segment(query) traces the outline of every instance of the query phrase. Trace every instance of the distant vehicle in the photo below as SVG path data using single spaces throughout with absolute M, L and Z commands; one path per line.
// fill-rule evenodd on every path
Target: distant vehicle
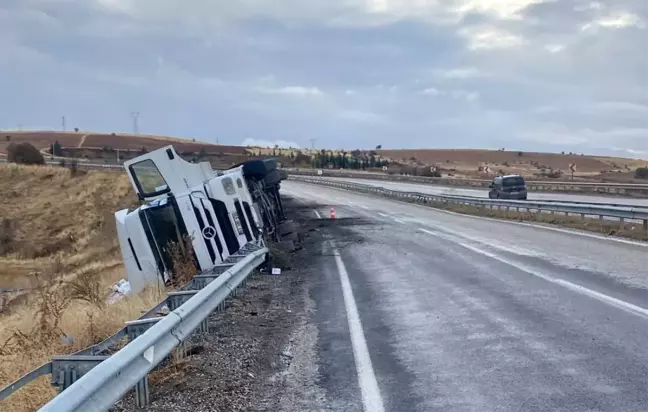
M 489 199 L 504 199 L 527 200 L 527 190 L 524 178 L 519 175 L 508 175 L 496 177 L 489 185 L 490 190 L 489 195 Z

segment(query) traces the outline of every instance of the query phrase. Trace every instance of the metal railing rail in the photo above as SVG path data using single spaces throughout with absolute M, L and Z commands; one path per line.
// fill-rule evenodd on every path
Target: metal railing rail
M 199 326 L 202 333 L 208 329 L 207 318 L 214 310 L 224 309 L 224 301 L 231 293 L 235 296 L 240 285 L 245 285 L 247 276 L 263 262 L 268 251 L 263 241 L 250 243 L 223 263 L 206 272 L 200 273 L 178 291 L 168 293 L 168 297 L 136 320 L 127 322 L 126 326 L 102 342 L 67 356 L 57 356 L 47 363 L 31 371 L 0 390 L 1 401 L 40 376 L 52 374 L 51 384 L 58 387 L 61 393 L 42 409 L 46 411 L 107 410 L 111 405 L 96 408 L 94 404 L 77 409 L 71 407 L 57 399 L 65 394 L 64 400 L 71 396 L 76 399 L 83 395 L 69 395 L 69 387 L 86 388 L 87 383 L 75 384 L 100 365 L 105 371 L 104 363 L 126 350 L 127 354 L 132 353 L 131 347 L 150 330 L 160 331 L 160 325 L 173 325 L 170 335 L 175 339 L 175 345 L 169 346 L 165 343 L 170 349 L 166 352 L 157 350 L 155 354 L 156 362 L 151 362 L 150 366 L 134 384 L 126 388 L 122 395 L 132 387 L 136 386 L 136 399 L 138 406 L 145 406 L 148 402 L 148 381 L 145 375 L 167 356 L 173 348 L 179 345 Z M 106 356 L 123 338 L 128 338 L 130 342 L 116 353 L 111 356 Z M 156 316 L 165 305 L 170 312 L 164 317 Z M 123 382 L 122 371 L 116 371 L 119 380 Z M 121 354 L 118 359 L 122 359 L 125 355 Z M 111 365 L 119 361 L 111 361 Z
M 647 206 L 625 203 L 592 202 L 564 200 L 543 199 L 541 202 L 549 204 L 556 203 L 564 204 L 583 205 L 591 205 L 604 206 L 618 208 L 627 208 L 644 209 L 648 209 L 648 204 Z M 482 197 L 462 195 L 446 194 L 441 195 L 438 196 L 449 196 L 454 198 L 471 199 L 487 199 Z M 429 195 L 433 196 L 433 194 L 424 193 L 418 192 L 409 192 L 412 193 L 418 193 L 424 195 Z M 358 184 L 364 186 L 373 186 L 371 185 L 366 185 Z M 410 191 L 404 190 L 399 191 L 406 192 Z M 351 182 L 345 182 L 348 183 L 353 183 Z M 377 187 L 382 187 L 380 186 L 374 186 Z
M 93 368 L 38 411 L 44 412 L 105 411 L 117 402 L 127 392 L 135 386 L 137 405 L 142 408 L 149 403 L 147 374 L 168 356 L 174 349 L 180 345 L 197 329 L 206 332 L 205 322 L 211 313 L 218 309 L 230 294 L 236 294 L 237 289 L 246 279 L 249 274 L 263 262 L 268 249 L 264 247 L 249 254 L 225 272 L 214 277 L 199 290 L 190 289 L 176 293 L 187 297 L 186 301 L 163 318 L 153 323 L 149 321 L 146 330 L 122 349 Z M 141 325 L 146 325 L 145 321 L 137 321 Z
M 571 191 L 605 193 L 636 193 L 648 196 L 648 184 L 605 183 L 589 182 L 543 181 L 526 180 L 527 189 L 534 191 Z M 345 170 L 340 171 L 323 169 L 322 172 L 324 177 L 342 177 L 358 179 L 367 179 L 417 183 L 433 184 L 457 186 L 487 187 L 492 180 L 483 179 L 463 178 L 432 177 L 403 175 L 394 175 L 375 173 L 347 171 Z M 289 169 L 288 173 L 292 175 L 311 176 L 317 176 L 317 170 L 301 170 Z
M 345 182 L 338 182 L 324 179 L 299 176 L 289 176 L 289 180 L 299 181 L 350 190 L 365 192 L 400 199 L 410 199 L 422 203 L 450 203 L 502 209 L 508 210 L 512 209 L 538 212 L 563 213 L 567 215 L 579 215 L 584 219 L 588 216 L 595 216 L 601 219 L 608 218 L 619 219 L 622 226 L 626 220 L 635 221 L 642 221 L 644 229 L 648 232 L 648 208 L 638 207 L 614 207 L 597 204 L 577 204 L 556 202 L 490 199 L 445 195 L 440 195 L 390 190 L 381 187 Z

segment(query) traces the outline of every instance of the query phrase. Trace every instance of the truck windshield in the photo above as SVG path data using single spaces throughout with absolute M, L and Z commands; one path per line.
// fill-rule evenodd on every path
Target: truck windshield
M 165 180 L 152 160 L 147 159 L 130 166 L 130 171 L 140 190 L 143 197 L 148 197 L 158 195 L 166 192 L 169 188 Z
M 503 186 L 524 186 L 525 182 L 523 178 L 521 177 L 508 177 L 503 179 Z

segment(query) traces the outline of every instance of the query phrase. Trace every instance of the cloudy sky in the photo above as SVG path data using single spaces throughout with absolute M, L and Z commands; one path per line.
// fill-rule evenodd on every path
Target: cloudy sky
M 385 148 L 444 147 L 572 151 L 648 158 L 648 1 L 642 0 L 83 0 L 0 0 L 0 129 L 61 128 L 61 116 L 66 115 L 68 128 L 103 131 L 131 131 L 131 112 L 138 111 L 141 133 L 166 134 L 222 143 L 285 142 L 304 147 L 314 140 L 317 147 L 369 148 L 381 143 Z

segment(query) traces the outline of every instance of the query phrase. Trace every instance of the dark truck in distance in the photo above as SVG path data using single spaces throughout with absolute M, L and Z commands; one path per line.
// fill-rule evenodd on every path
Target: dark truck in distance
M 489 199 L 504 199 L 527 200 L 527 190 L 524 178 L 519 175 L 507 175 L 505 176 L 497 176 L 489 185 L 490 190 L 489 195 Z

